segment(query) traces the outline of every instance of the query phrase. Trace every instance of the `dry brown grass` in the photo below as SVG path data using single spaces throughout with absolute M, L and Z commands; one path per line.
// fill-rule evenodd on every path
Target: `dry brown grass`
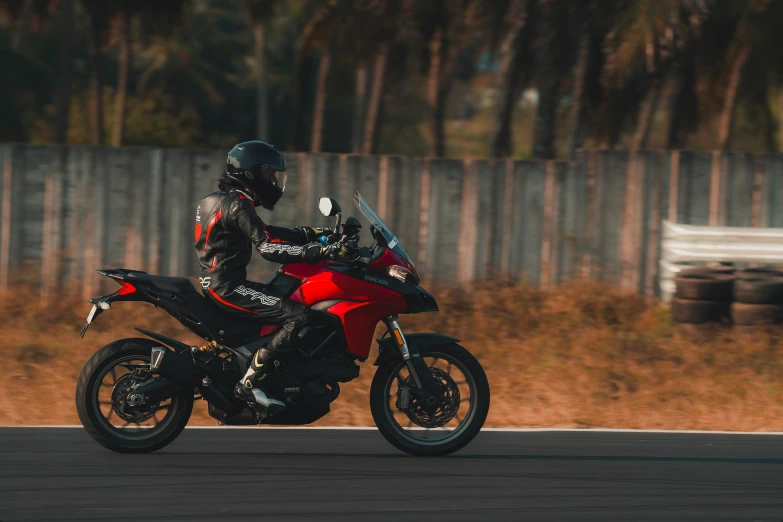
M 469 289 L 437 291 L 442 313 L 405 317 L 401 322 L 408 331 L 435 331 L 460 338 L 485 366 L 493 394 L 488 426 L 621 427 L 625 428 L 763 430 L 783 431 L 783 349 L 780 331 L 742 331 L 721 327 L 675 332 L 667 309 L 656 302 L 622 294 L 598 283 L 579 281 L 547 292 L 495 282 Z M 0 314 L 6 319 L 2 326 L 0 398 L 0 424 L 62 424 L 79 423 L 74 410 L 74 386 L 82 365 L 97 348 L 117 338 L 139 336 L 131 327 L 142 326 L 192 342 L 198 341 L 166 313 L 144 305 L 120 304 L 98 320 L 83 341 L 77 338 L 89 305 L 78 299 L 61 297 L 45 309 L 31 305 L 21 308 L 19 294 L 0 296 Z M 359 379 L 345 386 L 329 417 L 318 424 L 371 425 L 367 392 L 374 370 L 370 357 Z M 215 424 L 200 403 L 191 423 Z

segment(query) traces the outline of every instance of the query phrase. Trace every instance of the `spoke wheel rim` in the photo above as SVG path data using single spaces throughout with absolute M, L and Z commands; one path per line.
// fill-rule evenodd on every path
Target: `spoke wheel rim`
M 121 408 L 122 404 L 118 397 L 122 394 L 123 380 L 127 381 L 132 372 L 131 368 L 138 365 L 149 365 L 150 360 L 149 356 L 129 355 L 115 360 L 101 372 L 96 381 L 92 395 L 93 408 L 99 421 L 104 428 L 112 432 L 115 436 L 128 440 L 139 440 L 148 439 L 155 436 L 165 429 L 172 421 L 180 403 L 180 399 L 176 396 L 149 407 L 154 412 L 141 415 L 135 415 L 132 407 Z M 134 417 L 138 420 L 148 417 L 140 422 L 133 422 Z
M 434 367 L 440 370 L 444 370 L 451 378 L 454 384 L 459 386 L 459 401 L 455 415 L 442 427 L 434 428 L 424 428 L 416 425 L 407 413 L 398 409 L 396 405 L 399 396 L 400 382 L 404 383 L 409 378 L 400 376 L 401 372 L 405 375 L 410 375 L 406 363 L 402 362 L 397 365 L 390 374 L 384 387 L 385 407 L 385 413 L 392 427 L 401 436 L 407 440 L 419 445 L 438 445 L 447 443 L 457 438 L 467 430 L 476 414 L 478 402 L 478 393 L 475 379 L 463 364 L 453 356 L 437 352 L 431 352 L 422 357 L 430 368 Z M 461 375 L 455 380 L 453 370 L 457 370 Z

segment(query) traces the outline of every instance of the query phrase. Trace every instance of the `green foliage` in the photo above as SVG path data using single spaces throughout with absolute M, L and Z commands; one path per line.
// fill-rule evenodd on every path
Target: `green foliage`
M 190 147 L 201 140 L 199 115 L 192 107 L 177 108 L 171 96 L 156 91 L 151 96 L 140 98 L 133 96 L 128 99 L 126 122 L 127 127 L 125 143 L 129 146 Z M 68 132 L 68 143 L 85 145 L 90 143 L 87 113 L 88 97 L 86 93 L 71 99 L 71 116 Z M 32 143 L 48 143 L 54 139 L 54 127 L 53 122 L 56 117 L 56 112 L 53 106 L 49 105 L 44 108 L 44 114 L 36 120 L 29 138 Z M 113 116 L 114 90 L 106 87 L 103 94 L 104 111 L 107 116 L 104 128 L 104 136 L 108 137 L 113 124 Z
M 59 21 L 59 0 L 36 0 L 25 23 L 21 0 L 0 2 L 0 140 L 47 142 L 54 139 L 56 91 L 61 77 L 60 42 L 68 30 L 76 47 L 72 63 L 70 143 L 88 143 L 88 77 L 87 42 L 91 22 L 101 24 L 105 127 L 111 129 L 117 87 L 118 51 L 116 20 L 121 12 L 131 16 L 133 50 L 128 90 L 126 144 L 226 148 L 235 140 L 255 138 L 258 62 L 254 57 L 253 24 L 264 24 L 265 45 L 269 140 L 284 146 L 291 134 L 294 105 L 302 113 L 300 134 L 308 136 L 315 88 L 317 59 L 324 50 L 331 50 L 332 62 L 327 85 L 323 150 L 342 153 L 351 149 L 355 107 L 367 104 L 356 100 L 356 69 L 365 66 L 370 74 L 378 49 L 389 49 L 379 114 L 377 152 L 423 156 L 429 152 L 432 112 L 427 98 L 433 34 L 443 31 L 441 89 L 448 93 L 445 113 L 446 153 L 457 156 L 481 156 L 489 154 L 489 139 L 497 114 L 483 100 L 497 93 L 498 49 L 509 26 L 510 0 L 312 0 L 75 0 L 74 23 L 67 28 Z M 717 146 L 716 124 L 725 111 L 734 111 L 734 147 L 754 151 L 776 149 L 781 110 L 777 94 L 783 78 L 783 49 L 777 37 L 783 16 L 783 0 L 525 0 L 538 18 L 529 20 L 533 44 L 525 53 L 517 91 L 531 85 L 552 90 L 560 101 L 555 119 L 555 148 L 562 157 L 573 122 L 567 117 L 573 103 L 584 104 L 584 144 L 615 147 L 627 142 L 644 100 L 655 85 L 667 86 L 652 121 L 650 143 L 665 146 L 674 121 L 680 127 L 685 147 L 710 149 Z M 518 101 L 513 110 L 512 155 L 529 156 L 535 137 L 536 108 Z M 736 103 L 726 94 L 734 59 L 743 49 L 749 50 Z M 583 89 L 577 92 L 576 69 L 581 45 L 590 46 Z M 679 82 L 690 74 L 695 80 L 682 88 Z M 25 28 L 25 45 L 14 45 Z M 294 92 L 302 93 L 295 105 Z

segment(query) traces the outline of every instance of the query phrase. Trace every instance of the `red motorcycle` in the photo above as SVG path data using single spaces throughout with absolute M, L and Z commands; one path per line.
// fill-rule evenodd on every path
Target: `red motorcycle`
M 378 429 L 392 445 L 412 455 L 446 455 L 464 447 L 479 433 L 488 413 L 491 394 L 485 373 L 476 358 L 452 337 L 429 333 L 404 335 L 397 321 L 398 314 L 439 311 L 434 297 L 419 286 L 420 280 L 413 263 L 394 235 L 357 191 L 353 202 L 367 220 L 374 240 L 370 247 L 357 248 L 361 222 L 352 216 L 341 226 L 341 209 L 335 200 L 322 197 L 319 207 L 325 216 L 336 216 L 336 231 L 327 242 L 334 245 L 353 245 L 354 256 L 344 262 L 328 261 L 313 265 L 300 264 L 284 265 L 268 282 L 271 294 L 287 296 L 310 307 L 316 319 L 296 333 L 297 360 L 278 369 L 279 376 L 269 386 L 273 396 L 283 399 L 287 408 L 273 413 L 234 397 L 232 388 L 248 368 L 252 354 L 268 343 L 279 326 L 264 324 L 259 335 L 259 319 L 247 320 L 220 310 L 185 278 L 156 276 L 128 269 L 99 270 L 121 286 L 115 293 L 90 299 L 93 306 L 81 334 L 82 338 L 93 320 L 119 302 L 147 302 L 163 309 L 206 341 L 202 346 L 190 346 L 167 336 L 137 328 L 146 338 L 121 339 L 102 348 L 91 357 L 80 374 L 76 394 L 77 411 L 85 429 L 100 444 L 116 452 L 153 452 L 168 445 L 181 433 L 190 418 L 194 400 L 207 400 L 210 414 L 222 425 L 300 425 L 312 423 L 328 413 L 343 384 L 359 376 L 359 363 L 368 358 L 376 327 L 382 321 L 387 331 L 378 341 L 377 369 L 370 388 L 370 409 Z

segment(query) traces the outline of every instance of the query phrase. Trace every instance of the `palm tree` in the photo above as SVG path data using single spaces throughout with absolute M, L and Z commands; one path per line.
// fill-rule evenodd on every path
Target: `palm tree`
M 131 60 L 131 35 L 130 20 L 131 16 L 129 12 L 128 2 L 124 2 L 117 16 L 117 25 L 119 44 L 117 87 L 115 95 L 115 106 L 112 139 L 112 145 L 118 147 L 123 144 L 125 123 L 125 116 L 127 101 L 128 79 Z
M 362 151 L 363 143 L 363 133 L 365 118 L 365 109 L 367 102 L 367 84 L 368 74 L 366 61 L 361 60 L 356 67 L 355 74 L 354 111 L 352 125 L 352 139 L 351 152 L 358 153 Z
M 427 68 L 427 98 L 431 112 L 430 119 L 431 137 L 430 156 L 441 157 L 445 154 L 445 112 L 447 98 L 452 86 L 457 59 L 465 50 L 472 47 L 483 36 L 480 29 L 487 16 L 487 4 L 479 0 L 433 0 L 419 4 L 419 17 L 421 21 L 421 34 L 426 46 Z
M 376 1 L 368 6 L 360 0 L 355 3 L 357 16 L 353 18 L 354 26 L 349 31 L 357 36 L 345 41 L 352 44 L 350 52 L 356 52 L 360 57 L 357 67 L 356 112 L 357 124 L 353 133 L 361 137 L 356 139 L 361 145 L 361 152 L 368 155 L 372 152 L 377 139 L 382 98 L 386 81 L 390 49 L 398 41 L 405 41 L 409 34 L 414 11 L 411 2 L 402 3 L 391 0 Z M 369 94 L 365 102 L 362 82 L 366 84 L 366 62 L 372 63 Z M 360 124 L 362 115 L 364 119 L 363 129 Z
M 253 39 L 253 54 L 256 66 L 256 136 L 260 139 L 268 139 L 268 98 L 266 56 L 266 26 L 273 13 L 277 0 L 247 0 Z
M 17 24 L 11 39 L 11 49 L 18 52 L 27 52 L 27 38 L 31 21 L 33 16 L 34 6 L 34 0 L 22 0 L 20 8 L 20 12 L 17 20 Z
M 169 32 L 173 26 L 179 19 L 188 0 L 168 0 L 164 3 L 157 0 L 123 0 L 112 4 L 113 11 L 109 14 L 113 18 L 115 29 L 115 37 L 118 47 L 118 71 L 114 110 L 112 141 L 113 146 L 122 146 L 124 139 L 129 77 L 133 62 L 133 20 L 140 20 L 141 14 L 146 17 L 143 27 L 146 34 L 164 34 Z
M 90 27 L 88 45 L 89 79 L 90 101 L 89 107 L 90 141 L 92 145 L 104 145 L 104 135 L 103 128 L 104 122 L 102 96 L 103 85 L 102 78 L 102 66 L 101 51 L 104 35 L 104 29 L 107 25 L 110 18 L 111 6 L 103 0 L 82 0 L 90 19 Z
M 603 63 L 602 47 L 607 33 L 605 18 L 611 7 L 609 3 L 592 0 L 578 3 L 575 15 L 575 45 L 577 49 L 576 61 L 573 67 L 570 119 L 571 136 L 568 141 L 568 157 L 572 160 L 577 149 L 582 147 L 583 137 L 583 123 L 587 105 L 591 93 L 599 86 Z
M 183 5 L 182 23 L 175 23 L 179 18 L 152 17 L 150 13 L 145 13 L 142 22 L 146 28 L 144 33 L 145 39 L 139 47 L 138 61 L 141 66 L 141 72 L 138 81 L 138 91 L 143 94 L 158 91 L 175 95 L 176 110 L 191 106 L 201 112 L 221 112 L 231 88 L 240 81 L 234 73 L 232 62 L 226 60 L 226 56 L 241 55 L 246 48 L 237 36 L 221 31 L 221 23 L 232 23 L 236 16 L 233 12 L 211 8 L 209 4 L 195 2 Z M 220 53 L 210 52 L 216 48 L 220 48 Z M 204 34 L 209 34 L 210 38 L 204 38 Z M 159 25 L 148 25 L 155 22 Z
M 614 124 L 621 128 L 627 114 L 639 113 L 631 143 L 632 150 L 647 147 L 654 117 L 665 89 L 667 79 L 671 74 L 689 63 L 688 57 L 699 36 L 701 27 L 707 14 L 707 3 L 703 0 L 662 0 L 654 3 L 643 0 L 628 0 L 617 4 L 608 14 L 610 31 L 606 39 L 605 49 L 607 62 L 604 71 L 604 81 L 608 88 L 623 93 L 619 98 L 625 104 L 614 112 L 621 118 Z M 680 102 L 669 103 L 670 110 L 681 110 L 680 103 L 687 98 L 688 72 L 682 69 L 682 82 L 675 96 Z M 682 113 L 671 113 L 670 118 L 670 136 L 672 126 L 679 129 Z M 617 105 L 616 99 L 610 99 L 607 103 Z
M 55 101 L 57 113 L 55 128 L 55 143 L 66 144 L 70 117 L 71 84 L 73 73 L 74 37 L 73 18 L 73 0 L 62 0 L 58 6 L 60 27 L 60 50 L 58 82 Z
M 498 78 L 498 102 L 495 107 L 495 115 L 491 137 L 491 157 L 497 157 L 508 156 L 511 152 L 511 122 L 514 103 L 519 93 L 522 73 L 526 61 L 530 60 L 530 35 L 535 24 L 534 16 L 536 0 L 511 0 L 505 9 L 498 12 L 501 23 L 494 22 L 498 25 L 506 25 L 497 53 L 499 65 Z
M 533 139 L 533 157 L 541 159 L 550 159 L 555 157 L 555 148 L 556 116 L 560 95 L 561 82 L 567 71 L 569 57 L 568 46 L 562 44 L 567 40 L 569 0 L 539 0 L 537 24 L 534 44 L 536 53 L 536 77 L 535 81 L 538 98 Z
M 295 150 L 304 149 L 302 111 L 305 94 L 304 84 L 305 58 L 312 53 L 313 48 L 320 48 L 321 54 L 319 58 L 318 73 L 318 81 L 316 87 L 316 106 L 313 112 L 313 120 L 310 150 L 316 149 L 320 151 L 320 146 L 323 127 L 323 109 L 325 108 L 326 84 L 331 63 L 331 52 L 328 48 L 331 30 L 330 24 L 340 23 L 334 16 L 339 0 L 314 3 L 314 9 L 297 41 L 295 48 L 293 65 L 292 124 L 289 135 L 289 147 Z
M 718 135 L 718 146 L 720 150 L 729 150 L 731 146 L 732 134 L 737 105 L 743 80 L 747 73 L 747 66 L 762 52 L 778 53 L 779 29 L 779 21 L 783 15 L 783 7 L 779 1 L 765 1 L 745 2 L 733 1 L 732 5 L 733 9 L 728 12 L 733 14 L 732 18 L 738 21 L 726 53 L 724 69 L 724 82 L 725 88 L 719 120 Z M 760 59 L 756 62 L 764 68 L 777 61 Z M 780 58 L 779 53 L 775 58 Z

